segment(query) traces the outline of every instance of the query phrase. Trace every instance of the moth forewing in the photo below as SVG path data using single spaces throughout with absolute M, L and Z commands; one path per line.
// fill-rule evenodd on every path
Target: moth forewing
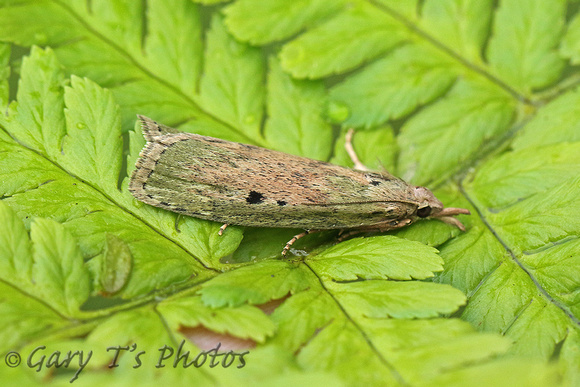
M 355 170 L 319 161 L 258 147 L 195 134 L 181 132 L 139 115 L 147 143 L 141 152 L 129 184 L 129 190 L 140 201 L 181 214 L 228 224 L 257 227 L 297 228 L 323 230 L 333 229 L 363 231 L 387 231 L 407 225 L 422 217 L 437 217 L 461 227 L 461 223 L 451 216 L 470 213 L 463 209 L 444 209 L 440 201 L 426 188 L 413 186 L 389 174 Z

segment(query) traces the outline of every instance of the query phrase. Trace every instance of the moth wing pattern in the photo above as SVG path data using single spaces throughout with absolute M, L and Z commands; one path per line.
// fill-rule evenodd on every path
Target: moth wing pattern
M 365 228 L 399 218 L 404 214 L 416 211 L 416 204 L 409 202 L 411 186 L 390 174 L 354 170 L 319 161 L 258 147 L 180 131 L 158 123 L 144 116 L 139 116 L 147 143 L 141 152 L 129 184 L 129 189 L 136 198 L 148 204 L 186 215 L 219 222 L 244 226 L 316 229 L 336 229 Z
M 148 142 L 153 141 L 157 137 L 168 134 L 176 134 L 181 132 L 176 129 L 163 124 L 158 123 L 142 115 L 138 115 L 138 117 L 141 122 L 141 124 L 143 135 Z

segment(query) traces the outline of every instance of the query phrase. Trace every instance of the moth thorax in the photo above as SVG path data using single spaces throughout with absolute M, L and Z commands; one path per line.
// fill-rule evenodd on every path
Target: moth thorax
M 443 209 L 443 205 L 434 195 L 430 190 L 424 187 L 418 186 L 414 188 L 414 195 L 417 202 L 418 206 L 417 214 L 421 217 L 426 217 L 432 212 L 438 212 Z M 430 210 L 427 209 L 430 208 Z

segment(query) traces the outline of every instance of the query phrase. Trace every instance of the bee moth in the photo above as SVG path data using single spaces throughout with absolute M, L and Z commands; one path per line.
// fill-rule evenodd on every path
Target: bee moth
M 253 227 L 297 228 L 308 230 L 290 239 L 283 251 L 284 256 L 296 240 L 314 230 L 342 230 L 344 237 L 355 233 L 376 231 L 381 232 L 397 229 L 410 224 L 421 218 L 435 218 L 464 230 L 463 224 L 453 216 L 471 213 L 465 208 L 446 208 L 426 187 L 414 186 L 386 172 L 373 172 L 365 170 L 354 154 L 350 140 L 352 132 L 347 135 L 347 150 L 358 169 L 352 169 L 259 147 L 195 134 L 181 132 L 142 116 L 138 116 L 141 121 L 143 133 L 147 142 L 140 154 L 129 183 L 129 189 L 133 196 L 144 203 L 181 214 L 223 223 L 220 235 L 228 224 Z

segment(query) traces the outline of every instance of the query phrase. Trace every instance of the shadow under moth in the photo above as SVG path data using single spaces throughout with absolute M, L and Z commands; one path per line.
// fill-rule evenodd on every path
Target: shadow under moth
M 351 144 L 352 131 L 347 134 L 346 148 L 357 170 L 263 148 L 180 131 L 139 115 L 146 144 L 142 150 L 130 180 L 129 189 L 135 198 L 145 203 L 181 214 L 223 223 L 220 236 L 228 224 L 255 227 L 300 228 L 307 230 L 288 241 L 282 253 L 284 256 L 296 240 L 313 231 L 337 229 L 344 233 L 341 238 L 361 232 L 382 232 L 406 226 L 421 218 L 436 218 L 464 230 L 462 223 L 452 216 L 470 213 L 467 209 L 446 207 L 425 187 L 413 186 L 387 172 L 369 172 L 357 159 Z

